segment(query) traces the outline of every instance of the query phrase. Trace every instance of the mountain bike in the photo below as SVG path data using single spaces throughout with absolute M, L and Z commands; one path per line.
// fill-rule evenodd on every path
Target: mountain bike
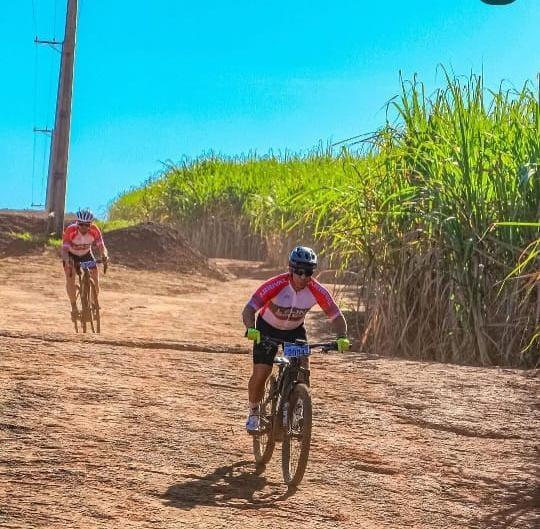
M 256 464 L 260 467 L 264 467 L 272 457 L 276 442 L 282 442 L 282 472 L 285 483 L 291 487 L 297 486 L 303 478 L 307 465 L 311 441 L 312 425 L 312 403 L 310 391 L 309 372 L 307 359 L 314 349 L 326 352 L 337 349 L 337 342 L 309 343 L 299 340 L 289 343 L 262 336 L 260 342 L 268 347 L 282 346 L 283 355 L 275 357 L 274 362 L 278 367 L 277 375 L 272 373 L 266 382 L 264 395 L 260 405 L 260 422 L 259 431 L 253 435 L 253 447 Z
M 88 261 L 83 261 L 75 265 L 76 272 L 78 276 L 78 283 L 76 287 L 77 305 L 80 299 L 81 309 L 78 314 L 78 317 L 73 320 L 76 332 L 79 332 L 78 324 L 80 320 L 83 334 L 87 332 L 89 327 L 93 333 L 100 333 L 100 309 L 96 287 L 95 283 L 90 274 L 90 270 L 96 268 L 98 263 L 102 262 L 98 260 L 90 260 Z M 103 269 L 105 275 L 107 270 L 107 263 L 103 262 Z

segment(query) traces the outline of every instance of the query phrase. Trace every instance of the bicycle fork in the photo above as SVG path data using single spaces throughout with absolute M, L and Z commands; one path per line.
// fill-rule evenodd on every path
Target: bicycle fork
M 289 407 L 289 398 L 296 385 L 300 383 L 304 383 L 309 387 L 310 370 L 303 367 L 296 367 L 294 373 L 287 370 L 284 375 L 279 378 L 280 382 L 277 389 L 278 393 L 278 396 L 276 404 L 276 421 L 281 417 L 282 426 L 283 430 L 287 431 L 290 412 Z

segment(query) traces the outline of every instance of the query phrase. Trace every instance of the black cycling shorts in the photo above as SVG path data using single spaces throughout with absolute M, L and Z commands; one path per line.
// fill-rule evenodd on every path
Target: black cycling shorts
M 260 331 L 262 335 L 289 342 L 293 342 L 297 339 L 307 340 L 306 330 L 303 324 L 296 328 L 291 330 L 281 330 L 274 327 L 267 323 L 263 318 L 258 316 L 256 323 L 256 328 Z M 278 350 L 278 346 L 269 344 L 258 344 L 254 342 L 253 347 L 253 360 L 254 364 L 264 364 L 272 366 L 274 358 Z
M 80 269 L 79 268 L 79 264 L 80 262 L 91 261 L 95 259 L 92 253 L 90 251 L 85 254 L 81 256 L 76 255 L 68 251 L 68 255 L 71 261 L 73 261 L 76 270 Z M 65 268 L 67 263 L 63 263 L 64 268 Z

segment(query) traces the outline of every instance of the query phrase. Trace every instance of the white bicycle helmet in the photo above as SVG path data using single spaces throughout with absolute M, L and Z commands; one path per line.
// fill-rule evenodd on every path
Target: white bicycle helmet
M 77 222 L 86 223 L 90 223 L 95 219 L 94 215 L 90 209 L 86 208 L 87 209 L 82 209 L 78 210 L 76 214 Z

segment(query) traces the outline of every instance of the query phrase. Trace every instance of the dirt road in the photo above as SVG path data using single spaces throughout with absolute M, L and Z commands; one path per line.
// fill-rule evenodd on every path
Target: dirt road
M 0 260 L 0 527 L 21 528 L 293 528 L 494 528 L 498 527 L 533 528 L 538 522 L 538 410 L 535 399 L 539 384 L 534 372 L 466 367 L 391 359 L 367 358 L 356 353 L 313 358 L 312 382 L 315 408 L 314 440 L 306 477 L 298 490 L 290 492 L 281 482 L 279 450 L 263 475 L 255 475 L 250 440 L 243 430 L 247 380 L 250 364 L 238 314 L 258 279 L 235 279 L 224 282 L 199 276 L 137 271 L 113 266 L 103 283 L 103 332 L 98 338 L 73 335 L 62 275 L 52 254 Z M 319 312 L 308 321 L 316 336 L 325 325 Z

